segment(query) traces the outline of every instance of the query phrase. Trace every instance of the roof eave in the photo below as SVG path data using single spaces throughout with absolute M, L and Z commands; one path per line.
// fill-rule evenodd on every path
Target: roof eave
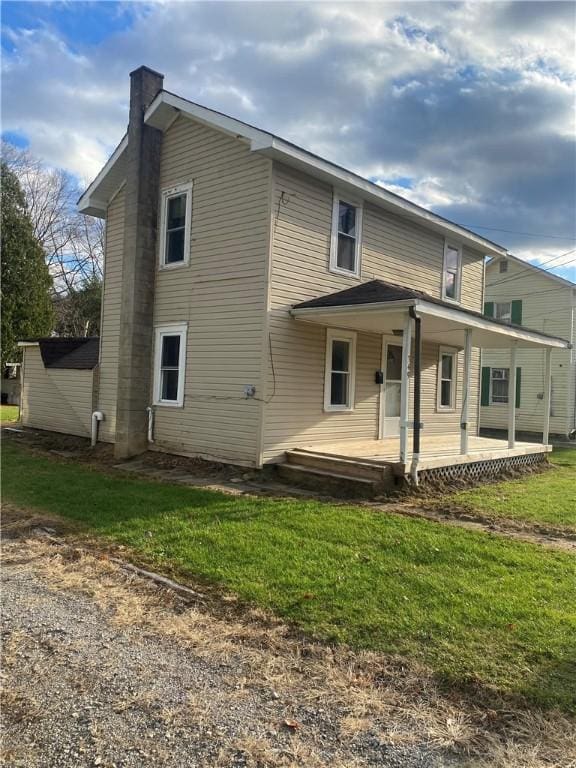
M 339 315 L 343 316 L 348 313 L 356 314 L 374 311 L 383 311 L 391 313 L 396 310 L 413 306 L 416 312 L 426 315 L 454 321 L 471 328 L 496 334 L 507 337 L 520 346 L 524 342 L 531 345 L 562 349 L 572 349 L 571 343 L 559 337 L 552 337 L 534 330 L 496 323 L 488 318 L 479 317 L 464 311 L 457 307 L 447 307 L 418 298 L 402 300 L 315 307 L 293 307 L 289 312 L 295 319 L 306 320 L 312 320 L 316 317 Z
M 108 205 L 110 200 L 124 179 L 124 173 L 119 169 L 128 145 L 128 138 L 125 134 L 122 139 L 98 175 L 78 200 L 78 209 L 82 213 L 100 218 L 105 218 Z M 105 192 L 103 186 L 106 182 L 110 193 Z
M 146 111 L 144 117 L 145 123 L 164 132 L 180 114 L 249 142 L 251 150 L 288 164 L 343 190 L 348 191 L 375 205 L 402 215 L 407 218 L 491 256 L 503 256 L 507 253 L 506 249 L 365 179 L 358 175 L 278 137 L 244 122 L 162 90 L 156 96 Z M 125 135 L 104 167 L 77 203 L 81 212 L 104 218 L 110 195 L 103 194 L 104 182 L 109 194 L 111 185 L 118 187 L 123 180 L 117 170 L 128 142 Z M 115 171 L 118 178 L 108 179 Z
M 253 150 L 301 170 L 341 189 L 393 212 L 436 231 L 493 257 L 507 255 L 507 249 L 502 247 L 399 196 L 354 173 L 312 154 L 274 136 L 271 143 Z

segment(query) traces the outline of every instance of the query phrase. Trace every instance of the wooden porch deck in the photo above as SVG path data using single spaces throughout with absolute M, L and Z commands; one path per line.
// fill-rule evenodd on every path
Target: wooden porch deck
M 510 449 L 506 440 L 470 436 L 468 453 L 460 455 L 460 436 L 457 432 L 443 435 L 421 435 L 421 449 L 418 467 L 423 470 L 525 455 L 548 453 L 552 450 L 552 446 L 535 443 L 521 442 L 517 441 L 514 448 Z M 390 437 L 379 440 L 350 440 L 298 446 L 296 451 L 337 459 L 356 460 L 363 463 L 394 465 L 395 474 L 401 474 L 409 472 L 412 456 L 410 439 L 406 465 L 402 465 L 399 458 L 399 437 Z

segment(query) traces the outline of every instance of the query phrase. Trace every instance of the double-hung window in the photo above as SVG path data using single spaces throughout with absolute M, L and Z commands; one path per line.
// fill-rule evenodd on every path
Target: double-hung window
M 511 300 L 506 302 L 495 302 L 494 307 L 494 315 L 495 319 L 505 322 L 510 323 L 512 322 L 512 304 Z
M 490 372 L 490 402 L 493 404 L 507 404 L 509 400 L 509 368 L 492 368 Z
M 324 409 L 328 411 L 348 411 L 353 409 L 354 405 L 355 373 L 355 358 L 356 336 L 355 332 L 328 330 L 327 335 L 325 378 Z
M 161 212 L 160 243 L 160 266 L 166 268 L 187 264 L 189 260 L 192 202 L 192 183 L 188 183 L 162 191 Z
M 155 344 L 154 401 L 156 405 L 182 406 L 184 397 L 184 383 L 186 352 L 186 336 L 187 328 L 186 324 L 156 327 Z
M 438 410 L 454 410 L 456 399 L 456 383 L 457 353 L 453 350 L 449 350 L 441 348 L 439 353 L 438 370 L 437 403 Z
M 461 247 L 445 241 L 442 294 L 443 298 L 455 301 L 460 301 L 461 277 L 462 253 Z
M 330 269 L 339 273 L 356 276 L 360 275 L 360 263 L 362 207 L 335 196 L 333 207 L 332 231 L 330 261 Z

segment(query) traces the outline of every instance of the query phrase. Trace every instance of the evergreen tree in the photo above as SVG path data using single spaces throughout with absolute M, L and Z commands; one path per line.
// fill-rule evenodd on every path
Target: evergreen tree
M 1 192 L 1 313 L 1 362 L 17 360 L 21 357 L 17 342 L 24 338 L 51 335 L 54 316 L 51 297 L 52 281 L 45 259 L 43 248 L 35 237 L 31 220 L 26 208 L 24 196 L 16 175 L 2 162 L 0 168 Z

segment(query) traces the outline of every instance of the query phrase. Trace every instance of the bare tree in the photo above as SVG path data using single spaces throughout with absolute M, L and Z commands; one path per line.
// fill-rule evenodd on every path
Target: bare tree
M 80 189 L 73 177 L 60 169 L 50 168 L 27 150 L 20 149 L 6 142 L 2 142 L 2 156 L 7 165 L 17 175 L 25 196 L 29 213 L 33 223 L 35 235 L 42 245 L 50 271 L 53 277 L 56 295 L 66 296 L 81 290 L 85 286 L 102 280 L 104 244 L 104 224 L 102 220 L 82 215 L 77 210 L 76 203 L 80 195 Z

